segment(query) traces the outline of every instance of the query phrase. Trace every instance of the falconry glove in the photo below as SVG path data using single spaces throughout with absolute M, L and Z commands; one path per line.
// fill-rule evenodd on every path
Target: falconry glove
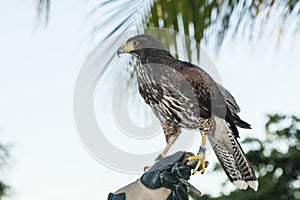
M 143 174 L 141 178 L 130 184 L 120 189 L 114 193 L 109 193 L 108 200 L 162 200 L 188 200 L 188 185 L 187 181 L 188 181 L 191 175 L 191 170 L 196 166 L 196 161 L 189 164 L 187 158 L 194 154 L 191 153 L 183 152 L 178 152 L 174 154 L 161 159 L 147 172 Z

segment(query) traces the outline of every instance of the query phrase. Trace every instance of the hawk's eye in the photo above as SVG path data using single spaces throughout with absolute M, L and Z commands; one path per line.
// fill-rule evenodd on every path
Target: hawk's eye
M 139 43 L 138 42 L 134 40 L 133 43 L 133 44 L 134 47 L 138 46 Z

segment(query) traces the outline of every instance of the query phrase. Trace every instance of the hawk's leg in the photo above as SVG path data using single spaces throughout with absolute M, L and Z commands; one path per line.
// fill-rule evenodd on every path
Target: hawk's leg
M 206 118 L 202 119 L 202 117 L 199 121 L 199 128 L 201 135 L 202 133 L 202 138 L 201 145 L 199 149 L 198 153 L 196 156 L 192 156 L 187 159 L 190 161 L 198 160 L 198 162 L 196 166 L 193 171 L 193 174 L 195 174 L 201 166 L 202 168 L 201 173 L 203 174 L 205 171 L 205 160 L 206 142 L 206 135 L 209 134 L 213 133 L 215 130 L 215 121 L 213 117 L 209 118 Z
M 156 161 L 160 160 L 162 157 L 166 156 L 166 155 L 171 147 L 178 137 L 181 131 L 180 127 L 177 125 L 173 123 L 168 120 L 162 124 L 162 126 L 165 136 L 167 144 L 163 151 L 155 160 Z M 152 167 L 153 166 L 148 166 L 144 168 L 144 171 L 149 171 Z
M 171 121 L 167 120 L 162 125 L 162 126 L 165 136 L 167 144 L 167 145 L 164 149 L 162 153 L 160 154 L 156 160 L 158 160 L 162 157 L 166 156 L 166 155 L 171 147 L 178 137 L 181 131 L 180 127 L 176 124 L 172 123 Z

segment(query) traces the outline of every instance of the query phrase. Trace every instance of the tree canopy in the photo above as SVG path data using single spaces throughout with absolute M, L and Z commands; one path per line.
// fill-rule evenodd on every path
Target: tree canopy
M 7 147 L 3 145 L 0 142 L 0 170 L 5 166 L 7 161 L 8 155 L 8 151 Z M 2 199 L 2 197 L 6 196 L 8 188 L 9 188 L 8 185 L 6 185 L 1 179 L 0 181 L 0 199 Z
M 266 130 L 266 139 L 262 141 L 255 138 L 247 138 L 243 143 L 243 145 L 251 147 L 251 149 L 246 155 L 253 165 L 258 173 L 259 186 L 259 190 L 255 192 L 249 189 L 245 191 L 237 190 L 233 191 L 228 195 L 222 194 L 220 197 L 214 198 L 208 195 L 201 196 L 200 198 L 194 198 L 197 200 L 236 200 L 249 200 L 256 199 L 267 200 L 271 199 L 282 200 L 300 199 L 300 167 L 299 163 L 300 153 L 300 118 L 293 116 L 288 116 L 275 114 L 273 115 L 269 115 L 265 126 Z M 215 170 L 222 170 L 218 166 Z

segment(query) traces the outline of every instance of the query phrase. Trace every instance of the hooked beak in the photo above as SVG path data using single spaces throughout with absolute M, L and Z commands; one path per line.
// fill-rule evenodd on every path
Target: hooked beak
M 135 50 L 132 45 L 125 43 L 127 44 L 124 44 L 118 49 L 117 54 L 119 58 L 121 54 L 125 53 L 129 53 L 133 50 Z
M 122 47 L 120 47 L 117 52 L 117 56 L 120 57 L 121 54 L 126 53 Z

